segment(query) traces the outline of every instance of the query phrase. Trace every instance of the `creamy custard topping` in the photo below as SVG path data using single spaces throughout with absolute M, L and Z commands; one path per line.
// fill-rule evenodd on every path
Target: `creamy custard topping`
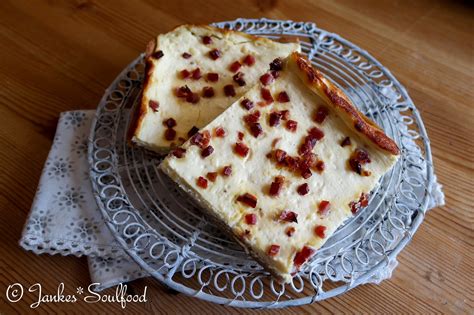
M 161 152 L 169 150 L 170 145 L 182 143 L 188 136 L 188 131 L 195 126 L 200 128 L 206 125 L 221 113 L 255 84 L 261 74 L 266 71 L 270 62 L 278 57 L 285 57 L 293 51 L 300 49 L 298 43 L 278 43 L 267 39 L 252 37 L 243 33 L 219 30 L 209 27 L 203 27 L 184 25 L 166 34 L 158 36 L 155 50 L 162 53 L 154 53 L 149 59 L 153 65 L 142 98 L 141 113 L 137 127 L 133 135 L 132 141 L 155 151 Z M 186 86 L 198 96 L 191 102 L 184 97 L 177 97 L 176 89 Z M 163 125 L 163 121 L 170 118 L 174 119 L 177 125 L 173 127 L 173 135 L 166 136 L 167 127 Z M 203 88 L 212 88 L 214 95 L 206 97 Z M 230 84 L 236 95 L 230 90 L 226 94 L 223 88 Z M 209 73 L 218 74 L 218 79 L 208 78 Z M 241 73 L 239 78 L 233 79 L 237 73 Z M 211 55 L 215 50 L 219 51 L 215 55 Z
M 255 256 L 284 281 L 291 279 L 291 273 L 309 258 L 301 254 L 306 245 L 313 254 L 352 213 L 350 203 L 359 201 L 362 194 L 370 192 L 376 185 L 379 179 L 395 162 L 397 157 L 379 148 L 357 132 L 341 118 L 331 105 L 311 90 L 296 73 L 296 66 L 286 65 L 274 82 L 265 86 L 260 82 L 199 132 L 198 137 L 208 132 L 211 136 L 208 144 L 196 145 L 192 138 L 176 151 L 171 153 L 162 163 L 161 168 L 186 189 L 209 211 L 228 226 L 244 245 L 249 247 Z M 277 150 L 283 150 L 289 156 L 302 159 L 301 148 L 311 129 L 315 127 L 324 134 L 309 151 L 319 163 L 310 168 L 310 176 L 300 169 L 292 170 L 286 162 L 279 163 L 275 157 Z M 348 162 L 357 150 L 367 153 L 370 162 L 361 161 L 359 172 Z M 258 122 L 261 127 L 260 135 L 257 127 L 248 123 L 248 115 L 259 111 Z M 247 193 L 256 197 L 256 204 L 254 208 L 240 198 Z M 262 97 L 262 88 L 269 90 L 274 100 L 270 105 Z M 243 143 L 249 150 L 243 158 L 236 149 L 237 142 Z M 283 114 L 277 126 L 270 115 L 288 110 L 287 117 Z M 271 193 L 272 183 L 279 180 L 283 182 L 277 195 Z M 289 98 L 289 102 L 279 102 L 279 95 L 283 91 Z M 233 172 L 228 176 L 222 175 L 225 166 L 230 166 Z M 249 103 L 243 100 L 250 100 L 255 106 L 248 111 L 244 105 Z M 297 122 L 296 130 L 292 130 L 288 121 Z M 324 112 L 326 118 L 316 117 L 318 110 Z M 210 150 L 206 146 L 211 146 L 214 151 L 206 157 Z M 239 132 L 243 133 L 243 139 L 239 141 Z M 223 128 L 226 136 L 220 136 Z

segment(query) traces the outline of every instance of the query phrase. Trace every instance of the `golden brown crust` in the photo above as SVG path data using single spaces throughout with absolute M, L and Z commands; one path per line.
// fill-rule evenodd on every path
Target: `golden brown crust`
M 304 56 L 297 52 L 293 52 L 291 56 L 292 61 L 294 61 L 299 69 L 307 77 L 307 84 L 311 87 L 323 92 L 325 96 L 335 108 L 347 115 L 355 129 L 367 138 L 378 147 L 394 155 L 398 155 L 400 151 L 396 143 L 390 138 L 372 121 L 359 111 L 355 107 L 342 91 L 325 79 L 323 75 L 317 70 L 312 67 L 311 64 Z

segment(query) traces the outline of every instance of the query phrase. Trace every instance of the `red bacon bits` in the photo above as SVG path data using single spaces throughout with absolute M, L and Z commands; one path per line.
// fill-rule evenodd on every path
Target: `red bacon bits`
M 244 74 L 241 72 L 237 72 L 233 77 L 234 82 L 235 82 L 240 86 L 245 86 L 246 84 L 245 80 L 244 79 Z
M 323 172 L 325 168 L 325 164 L 324 161 L 320 160 L 318 160 L 315 165 L 314 167 L 319 173 Z
M 369 195 L 365 193 L 362 193 L 359 200 L 359 203 L 361 207 L 365 207 L 368 206 L 369 200 Z
M 214 182 L 215 182 L 216 179 L 218 174 L 216 173 L 218 172 L 208 172 L 206 175 L 206 177 L 209 181 Z
M 209 50 L 209 55 L 211 59 L 216 60 L 221 57 L 221 53 L 218 49 L 214 49 L 210 51 Z
M 262 127 L 258 122 L 258 121 L 260 117 L 260 112 L 258 111 L 253 111 L 255 112 L 245 115 L 243 118 L 249 129 L 251 134 L 256 138 L 263 133 L 263 131 Z
M 244 139 L 244 133 L 239 131 L 237 135 L 238 135 L 238 140 L 241 141 Z
M 238 196 L 236 200 L 252 208 L 255 208 L 257 203 L 257 197 L 249 193 L 245 193 L 245 194 Z
M 341 147 L 343 147 L 351 145 L 351 141 L 349 137 L 345 137 L 341 142 Z
M 155 59 L 159 59 L 164 56 L 163 52 L 160 50 L 157 51 L 152 54 L 151 53 L 151 57 Z
M 207 87 L 203 87 L 202 92 L 202 96 L 205 98 L 210 98 L 214 96 L 215 94 L 214 89 L 212 87 L 208 86 Z
M 208 45 L 213 43 L 211 42 L 213 42 L 211 37 L 209 36 L 202 36 L 202 40 L 203 44 Z
M 242 157 L 246 157 L 248 155 L 249 149 L 246 145 L 240 142 L 237 142 L 234 146 L 234 152 Z
M 176 157 L 177 158 L 181 158 L 185 156 L 186 150 L 182 148 L 177 148 L 172 151 L 172 155 Z
M 198 94 L 196 93 L 192 93 L 187 96 L 186 97 L 186 102 L 194 104 L 197 104 L 199 102 L 200 98 Z
M 300 155 L 304 155 L 310 152 L 314 147 L 317 141 L 318 141 L 324 137 L 324 132 L 317 128 L 318 127 L 313 127 L 308 131 L 308 135 L 305 137 L 303 142 L 300 146 L 298 152 Z
M 157 112 L 159 107 L 159 103 L 158 102 L 153 100 L 149 100 L 148 104 L 150 108 L 151 108 L 153 112 Z
M 248 55 L 243 59 L 243 63 L 247 65 L 247 66 L 251 66 L 255 64 L 255 57 L 252 55 Z
M 188 132 L 187 134 L 189 138 L 190 137 L 191 137 L 196 134 L 199 130 L 196 126 L 193 126 Z
M 212 82 L 217 82 L 219 79 L 219 74 L 217 73 L 207 73 L 206 77 L 207 81 Z
M 287 228 L 285 232 L 288 237 L 292 237 L 295 232 L 295 227 L 294 227 L 291 226 Z
M 280 123 L 280 119 L 281 121 L 282 116 L 281 112 L 271 112 L 269 118 L 269 124 L 271 127 L 278 126 Z
M 362 193 L 359 199 L 359 201 L 355 202 L 356 201 L 352 201 L 349 205 L 351 209 L 352 214 L 356 214 L 360 208 L 368 206 L 369 200 L 369 195 L 365 193 Z
M 275 244 L 273 244 L 269 247 L 268 251 L 268 255 L 271 256 L 276 256 L 279 252 L 280 250 L 280 246 Z
M 314 121 L 320 124 L 323 123 L 327 116 L 328 116 L 329 112 L 328 108 L 324 106 L 319 106 L 315 114 L 314 120 L 316 120 Z
M 308 131 L 309 135 L 316 139 L 317 141 L 321 140 L 324 136 L 324 132 L 318 128 L 317 127 L 313 127 Z
M 309 187 L 307 183 L 306 183 L 302 184 L 303 185 L 298 186 L 297 190 L 298 194 L 299 194 L 303 196 L 309 193 Z
M 214 133 L 216 137 L 220 137 L 221 138 L 225 137 L 226 133 L 225 129 L 221 127 L 218 127 L 214 129 Z
M 285 178 L 282 176 L 276 176 L 273 182 L 271 183 L 269 191 L 270 196 L 278 196 L 280 193 L 284 183 Z
M 202 187 L 200 188 L 206 189 L 208 187 L 208 183 L 207 179 L 203 178 L 205 177 L 200 176 L 197 180 L 196 182 L 197 186 Z
M 282 120 L 286 121 L 287 120 L 290 118 L 290 114 L 289 110 L 284 110 L 280 111 L 280 112 L 282 116 Z
M 245 98 L 240 102 L 241 106 L 247 110 L 249 110 L 253 108 L 254 107 L 254 103 L 248 99 L 246 98 Z
M 187 96 L 192 94 L 192 92 L 188 86 L 186 85 L 181 87 L 180 87 L 176 89 L 175 93 L 177 97 L 182 98 L 186 98 Z
M 283 68 L 283 63 L 281 58 L 276 58 L 269 64 L 270 68 L 270 70 L 275 71 L 281 71 Z
M 362 167 L 362 165 L 366 164 L 371 162 L 368 152 L 360 148 L 357 148 L 351 155 L 349 159 L 349 165 L 352 170 L 358 174 L 364 176 L 369 176 L 370 172 L 366 171 L 367 173 L 363 172 Z
M 260 111 L 257 110 L 253 112 L 244 116 L 244 118 L 243 118 L 246 123 L 249 124 L 258 122 L 259 119 L 261 114 L 260 115 Z
M 223 167 L 222 171 L 222 175 L 227 177 L 231 175 L 232 173 L 232 166 L 228 165 L 230 166 L 227 166 Z
M 239 61 L 236 61 L 232 63 L 229 67 L 229 69 L 230 71 L 235 73 L 236 72 L 240 69 L 242 65 L 241 64 Z
M 285 91 L 283 91 L 279 93 L 277 97 L 277 101 L 281 103 L 285 103 L 290 101 L 290 99 L 288 95 Z
M 168 128 L 172 128 L 176 126 L 177 124 L 175 120 L 176 119 L 170 118 L 167 119 L 163 121 L 163 125 L 164 125 Z
M 200 68 L 196 68 L 196 69 L 192 71 L 192 79 L 197 80 L 199 80 L 200 79 L 202 75 L 201 74 Z
M 271 73 L 267 72 L 268 73 L 263 74 L 260 78 L 261 83 L 266 86 L 274 82 L 274 78 Z
M 179 77 L 184 80 L 190 77 L 191 75 L 191 74 L 188 70 L 184 69 L 185 70 L 181 70 L 179 74 Z
M 202 149 L 206 148 L 208 145 L 210 141 L 210 135 L 209 131 L 206 130 L 201 133 L 197 132 L 193 137 L 192 135 L 190 142 L 192 145 L 196 145 Z
M 261 96 L 267 104 L 271 104 L 274 100 L 271 94 L 270 90 L 269 90 L 265 88 L 261 88 Z
M 246 214 L 245 216 L 245 220 L 246 224 L 251 225 L 255 225 L 257 222 L 257 218 L 256 214 Z
M 353 201 L 349 203 L 349 205 L 351 209 L 351 212 L 354 216 L 357 213 L 358 209 L 358 203 L 357 203 Z
M 166 140 L 171 141 L 175 139 L 176 135 L 176 131 L 173 129 L 166 129 L 164 135 Z
M 288 120 L 286 123 L 286 129 L 291 132 L 295 132 L 297 129 L 297 122 L 293 120 Z
M 182 55 L 182 56 L 184 59 L 188 59 L 192 57 L 192 55 L 186 52 L 185 51 Z
M 284 211 L 282 211 L 279 217 L 279 221 L 290 222 L 298 223 L 297 219 L 298 215 L 298 214 L 292 211 L 286 210 Z
M 285 160 L 287 155 L 286 152 L 280 149 L 276 149 L 274 154 L 275 158 L 275 160 L 279 163 L 283 163 Z
M 208 146 L 202 150 L 201 153 L 201 157 L 205 158 L 212 154 L 214 152 L 214 148 L 212 146 Z
M 310 169 L 305 169 L 301 170 L 301 176 L 305 179 L 307 179 L 312 176 L 312 173 Z
M 236 94 L 234 87 L 232 84 L 228 84 L 230 85 L 225 85 L 224 88 L 224 94 L 229 97 L 234 97 Z
M 328 227 L 321 225 L 319 225 L 315 227 L 314 231 L 317 236 L 321 238 L 325 238 L 325 232 L 327 228 Z
M 300 146 L 298 150 L 298 152 L 300 155 L 304 155 L 310 153 L 314 147 L 317 141 L 316 139 L 309 135 L 305 137 L 303 142 Z
M 326 200 L 323 200 L 319 203 L 318 208 L 318 213 L 321 215 L 325 215 L 329 212 L 330 208 L 330 202 Z
M 296 253 L 294 258 L 293 262 L 296 268 L 298 268 L 306 262 L 315 252 L 315 250 L 307 246 L 304 246 L 300 251 Z

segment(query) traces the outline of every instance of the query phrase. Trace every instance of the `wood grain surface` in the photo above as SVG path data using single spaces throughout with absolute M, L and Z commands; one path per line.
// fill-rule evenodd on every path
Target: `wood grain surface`
M 446 206 L 430 211 L 411 243 L 399 256 L 399 265 L 390 280 L 378 285 L 361 286 L 339 297 L 311 305 L 281 310 L 282 313 L 473 313 L 474 219 L 474 152 L 472 142 L 474 135 L 473 54 L 474 8 L 466 1 L 335 1 L 273 0 L 251 1 L 234 0 L 112 1 L 65 1 L 55 0 L 33 1 L 4 1 L 0 2 L 0 200 L 2 241 L 0 245 L 0 313 L 28 313 L 33 296 L 13 305 L 4 298 L 7 285 L 16 282 L 26 284 L 41 283 L 45 291 L 54 292 L 61 281 L 70 289 L 87 285 L 90 281 L 85 258 L 37 255 L 21 250 L 17 244 L 31 204 L 43 165 L 52 142 L 59 113 L 66 110 L 95 108 L 104 90 L 125 65 L 143 51 L 146 43 L 158 33 L 165 32 L 181 23 L 207 23 L 244 17 L 252 18 L 263 17 L 316 22 L 319 27 L 337 33 L 367 50 L 391 71 L 407 89 L 421 113 L 431 140 L 435 169 L 446 194 Z M 148 304 L 128 304 L 124 312 L 145 313 L 252 313 L 269 311 L 241 310 L 212 304 L 179 294 L 172 294 L 151 278 L 130 283 L 132 291 L 141 292 L 148 285 Z M 43 304 L 36 312 L 51 313 L 72 313 L 123 312 L 118 304 L 51 304 Z

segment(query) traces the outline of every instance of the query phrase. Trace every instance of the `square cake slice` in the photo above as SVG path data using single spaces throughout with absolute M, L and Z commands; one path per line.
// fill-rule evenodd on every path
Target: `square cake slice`
M 201 204 L 205 214 L 213 217 L 232 234 L 245 249 L 280 281 L 289 282 L 291 278 L 325 242 L 345 220 L 368 202 L 368 194 L 377 184 L 379 179 L 396 163 L 399 153 L 397 145 L 374 123 L 358 111 L 347 97 L 312 67 L 307 59 L 295 52 L 281 62 L 273 62 L 269 71 L 261 76 L 258 84 L 180 147 L 173 150 L 159 167 Z
M 183 25 L 168 33 L 158 36 L 156 40 L 150 43 L 147 50 L 145 76 L 142 97 L 129 129 L 129 137 L 133 143 L 143 146 L 150 150 L 160 153 L 169 152 L 170 147 L 181 144 L 200 128 L 205 126 L 220 114 L 255 84 L 262 73 L 266 71 L 269 63 L 277 57 L 286 57 L 292 52 L 300 49 L 299 43 L 281 43 L 239 32 L 204 26 Z

